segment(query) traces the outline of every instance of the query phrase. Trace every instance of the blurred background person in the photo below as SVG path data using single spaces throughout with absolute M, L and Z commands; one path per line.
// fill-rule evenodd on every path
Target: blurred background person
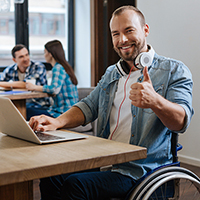
M 39 86 L 45 85 L 47 84 L 46 73 L 46 69 L 44 65 L 40 62 L 35 62 L 31 61 L 27 47 L 22 44 L 16 44 L 11 51 L 11 53 L 13 58 L 12 59 L 15 63 L 5 68 L 3 72 L 0 75 L 0 87 L 4 87 L 3 88 L 12 90 L 13 89 L 26 89 L 26 81 L 34 81 L 35 84 Z M 46 108 L 50 106 L 50 103 L 49 98 L 35 98 L 33 99 L 27 99 L 26 107 L 28 108 L 32 107 L 35 108 L 46 107 Z
M 52 77 L 51 84 L 49 85 L 45 84 L 47 85 L 40 86 L 33 84 L 30 82 L 26 82 L 26 88 L 31 91 L 39 91 L 47 93 L 51 95 L 52 95 L 53 101 L 54 101 L 52 106 L 51 106 L 47 109 L 46 107 L 42 108 L 33 108 L 27 109 L 27 120 L 28 120 L 33 116 L 44 114 L 53 117 L 57 117 L 61 114 L 68 110 L 71 106 L 78 102 L 78 93 L 77 86 L 78 82 L 73 70 L 69 63 L 66 61 L 63 47 L 60 41 L 56 40 L 52 40 L 54 41 L 50 41 L 45 44 L 44 55 L 46 62 L 51 64 L 53 68 L 52 69 Z

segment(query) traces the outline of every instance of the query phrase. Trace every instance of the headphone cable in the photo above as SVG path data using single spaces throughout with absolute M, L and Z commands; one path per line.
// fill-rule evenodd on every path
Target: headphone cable
M 116 124 L 115 128 L 111 134 L 110 139 L 111 141 L 113 136 L 113 135 L 117 129 L 119 124 L 119 119 L 122 105 L 124 102 L 126 98 L 126 85 L 128 81 L 128 80 L 130 77 L 132 70 L 135 66 L 133 64 L 132 68 L 131 68 L 127 78 L 124 85 L 124 97 L 119 107 L 117 120 L 117 124 Z

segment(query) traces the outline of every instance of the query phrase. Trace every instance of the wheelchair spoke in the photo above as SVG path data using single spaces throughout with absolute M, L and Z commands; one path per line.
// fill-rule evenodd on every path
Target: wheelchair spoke
M 200 200 L 200 198 L 199 191 L 196 191 L 194 195 L 194 200 L 197 200 L 195 199 Z
M 185 193 L 185 190 L 187 190 L 186 193 L 189 189 L 190 191 L 193 185 L 192 182 L 191 182 L 187 180 L 183 180 L 185 181 L 181 180 L 181 184 L 182 188 L 181 187 L 182 192 L 181 190 L 182 194 L 181 195 L 182 197 Z M 183 188 L 183 186 L 184 186 L 184 187 Z
M 180 194 L 181 192 L 180 197 L 183 196 L 184 196 L 186 187 L 187 187 L 187 180 L 183 181 L 182 179 L 180 185 L 181 185 L 181 189 Z M 191 183 L 190 186 L 189 188 L 191 188 Z M 183 184 L 183 182 L 184 182 L 184 183 Z
M 155 199 L 158 200 L 157 194 L 155 192 Z
M 188 180 L 184 180 L 182 179 L 180 183 L 180 198 L 178 199 L 185 200 L 183 199 L 188 200 L 186 199 L 195 200 L 200 200 L 200 194 L 198 190 L 193 183 L 194 182 L 192 182 Z
M 167 183 L 164 184 L 164 185 L 160 187 L 161 193 L 162 194 L 160 198 L 160 195 L 158 199 L 160 199 L 162 196 L 163 200 L 167 193 Z

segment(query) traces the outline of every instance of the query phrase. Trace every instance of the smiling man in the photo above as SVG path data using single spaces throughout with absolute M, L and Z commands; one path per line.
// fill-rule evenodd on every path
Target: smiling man
M 45 116 L 37 116 L 30 119 L 30 125 L 33 129 L 38 131 L 53 130 L 60 128 L 71 128 L 80 125 L 84 125 L 98 118 L 97 132 L 97 136 L 116 141 L 142 146 L 147 148 L 147 157 L 146 159 L 113 165 L 111 170 L 68 174 L 47 178 L 41 179 L 40 186 L 42 200 L 51 199 L 86 200 L 96 200 L 109 199 L 110 197 L 121 198 L 125 198 L 134 186 L 137 181 L 148 172 L 162 165 L 172 163 L 171 141 L 172 131 L 179 133 L 184 132 L 189 125 L 193 114 L 192 101 L 192 89 L 193 85 L 192 76 L 189 70 L 182 62 L 157 55 L 151 45 L 147 44 L 146 38 L 149 33 L 149 27 L 145 22 L 143 14 L 136 8 L 132 6 L 124 6 L 119 8 L 114 12 L 110 21 L 110 27 L 114 49 L 118 53 L 121 58 L 118 63 L 109 67 L 95 89 L 91 92 L 89 96 L 76 104 L 66 112 L 57 118 L 52 118 Z
M 147 44 L 145 38 L 148 36 L 149 32 L 149 27 L 145 22 L 143 15 L 139 12 L 133 12 L 133 10 L 128 10 L 122 14 L 119 13 L 123 10 L 119 10 L 120 11 L 116 12 L 116 15 L 111 18 L 110 25 L 111 32 L 114 49 L 122 59 L 128 63 L 131 68 L 133 64 L 133 60 L 137 57 L 137 55 L 142 52 L 148 51 L 147 46 Z M 131 16 L 133 17 L 128 17 Z M 136 70 L 138 69 L 133 69 Z
M 0 87 L 3 87 L 7 89 L 26 89 L 26 81 L 29 80 L 35 80 L 35 84 L 38 85 L 43 85 L 47 84 L 46 74 L 46 70 L 44 65 L 42 64 L 43 63 L 30 61 L 30 58 L 29 53 L 27 49 L 24 45 L 20 44 L 14 46 L 11 52 L 13 58 L 12 59 L 15 63 L 15 64 L 8 66 L 0 75 Z M 49 106 L 50 103 L 48 98 L 39 98 L 37 99 L 33 99 L 27 100 L 27 108 L 30 107 L 34 107 Z

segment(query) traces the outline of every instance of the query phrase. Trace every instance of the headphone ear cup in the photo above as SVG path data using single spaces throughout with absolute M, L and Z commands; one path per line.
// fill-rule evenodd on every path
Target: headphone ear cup
M 149 53 L 144 52 L 140 54 L 139 54 L 135 60 L 135 64 L 137 68 L 141 69 L 145 67 L 145 66 L 149 67 L 152 63 L 152 58 Z
M 152 59 L 149 53 L 143 53 L 140 58 L 141 65 L 144 67 L 146 66 L 149 67 L 152 63 Z
M 141 64 L 141 58 L 143 53 L 141 53 L 136 57 L 135 62 L 135 66 L 139 69 L 143 69 L 143 66 Z

